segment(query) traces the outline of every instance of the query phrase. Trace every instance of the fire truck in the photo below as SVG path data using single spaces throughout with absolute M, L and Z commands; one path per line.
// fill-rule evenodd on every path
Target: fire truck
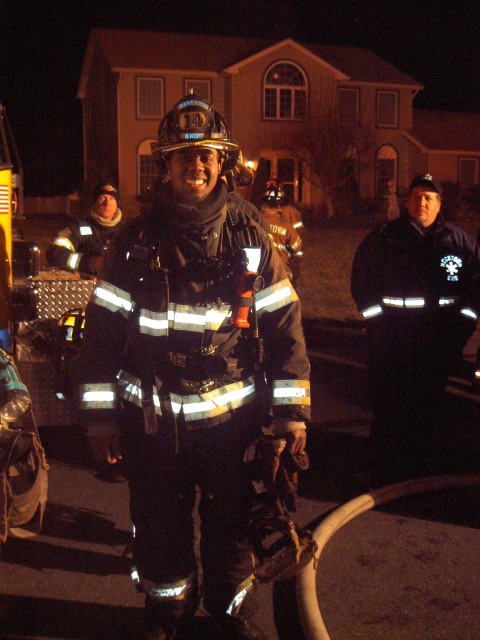
M 23 195 L 23 175 L 22 168 L 5 107 L 0 103 L 0 287 L 5 289 L 3 309 L 0 307 L 0 319 L 8 324 L 12 345 L 10 349 L 22 378 L 29 390 L 37 424 L 41 426 L 51 426 L 77 423 L 76 376 L 76 358 L 81 341 L 84 322 L 84 309 L 93 290 L 95 280 L 91 277 L 52 268 L 40 270 L 40 250 L 36 243 L 24 240 L 17 232 L 17 223 L 24 218 Z

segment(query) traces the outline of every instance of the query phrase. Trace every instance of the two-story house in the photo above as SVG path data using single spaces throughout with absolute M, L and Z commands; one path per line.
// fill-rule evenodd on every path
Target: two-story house
M 413 100 L 422 85 L 369 50 L 343 46 L 304 44 L 288 39 L 278 42 L 250 38 L 102 29 L 93 29 L 90 33 L 77 94 L 83 104 L 85 181 L 91 183 L 107 178 L 116 181 L 122 194 L 123 206 L 128 213 L 136 213 L 139 197 L 151 191 L 157 172 L 150 151 L 150 142 L 156 138 L 159 123 L 167 111 L 185 94 L 193 89 L 210 101 L 229 123 L 233 137 L 240 143 L 244 160 L 256 165 L 261 157 L 266 162 L 271 177 L 281 181 L 290 198 L 306 206 L 316 207 L 322 205 L 322 191 L 312 183 L 293 149 L 284 143 L 293 126 L 306 119 L 321 104 L 335 104 L 341 122 L 373 132 L 373 140 L 367 167 L 360 172 L 354 161 L 351 167 L 361 199 L 382 195 L 389 180 L 395 189 L 406 187 L 415 173 L 426 170 L 438 173 L 446 167 L 433 161 L 437 156 L 430 140 L 424 139 L 414 121 Z M 462 176 L 471 170 L 466 146 L 462 158 Z

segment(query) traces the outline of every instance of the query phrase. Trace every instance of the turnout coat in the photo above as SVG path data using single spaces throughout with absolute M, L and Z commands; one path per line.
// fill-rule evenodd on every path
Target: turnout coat
M 210 427 L 229 420 L 238 408 L 249 405 L 254 409 L 256 400 L 262 398 L 272 416 L 302 422 L 310 416 L 309 366 L 300 315 L 300 302 L 266 233 L 236 204 L 228 202 L 202 223 L 185 224 L 171 215 L 164 205 L 156 204 L 150 212 L 129 223 L 116 237 L 109 249 L 104 267 L 87 308 L 82 363 L 81 407 L 88 422 L 116 420 L 119 404 L 130 403 L 144 408 L 150 402 L 160 424 L 167 414 L 177 416 L 181 411 L 187 426 L 194 428 Z M 240 301 L 242 248 L 257 256 L 250 260 L 248 268 L 262 277 L 263 287 L 254 297 L 259 330 L 265 344 L 265 361 L 260 376 L 248 329 L 239 329 L 230 321 Z

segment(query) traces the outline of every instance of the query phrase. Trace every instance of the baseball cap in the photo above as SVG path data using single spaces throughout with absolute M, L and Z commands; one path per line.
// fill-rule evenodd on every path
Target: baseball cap
M 415 186 L 424 186 L 429 187 L 433 191 L 437 192 L 442 197 L 442 188 L 440 182 L 436 179 L 429 173 L 425 173 L 417 176 L 413 179 L 410 185 L 409 192 L 411 192 Z

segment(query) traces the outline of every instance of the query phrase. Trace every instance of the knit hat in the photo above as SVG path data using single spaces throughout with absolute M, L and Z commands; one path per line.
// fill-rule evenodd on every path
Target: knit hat
M 103 195 L 109 195 L 115 198 L 118 208 L 120 205 L 120 195 L 118 189 L 110 184 L 104 184 L 97 187 L 94 191 L 94 202 L 96 202 L 99 197 Z

